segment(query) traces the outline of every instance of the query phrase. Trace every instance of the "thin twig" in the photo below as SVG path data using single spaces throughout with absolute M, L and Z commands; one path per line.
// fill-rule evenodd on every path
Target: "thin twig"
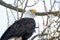
M 56 2 L 56 0 L 54 0 L 53 5 L 52 5 L 50 10 L 52 11 L 53 8 Z
M 14 0 L 14 4 L 16 7 L 16 0 Z
M 17 18 L 19 21 L 19 17 L 18 8 L 18 0 L 17 1 Z
M 7 18 L 7 24 L 9 27 L 9 17 L 7 8 L 6 7 Z
M 43 29 L 42 35 L 46 30 L 46 29 L 50 27 L 52 23 L 53 23 L 55 22 L 51 22 L 49 25 L 48 24 L 44 30 Z
M 50 0 L 50 5 L 52 8 L 52 0 Z
M 10 10 L 14 19 L 16 20 L 16 19 L 11 9 Z
M 47 12 L 47 8 L 45 2 L 45 0 L 43 2 L 44 4 L 45 12 Z
M 39 1 L 39 0 L 38 1 L 33 4 L 33 5 L 28 6 L 26 7 L 31 7 L 36 5 Z
M 43 24 L 44 26 L 44 17 L 42 15 Z
M 44 17 L 42 15 L 43 24 L 42 22 L 43 26 L 43 30 L 44 28 L 45 24 L 44 26 L 45 21 L 44 23 Z
M 58 36 L 54 36 L 48 39 L 48 40 L 52 40 L 56 38 L 59 38 L 60 37 L 60 33 Z
M 28 2 L 28 0 L 26 0 L 26 1 L 24 9 L 25 10 L 27 6 Z M 24 12 L 22 12 L 20 19 L 22 18 Z
M 45 30 L 49 27 L 46 27 L 41 34 L 38 34 L 31 38 L 33 39 L 30 40 L 32 40 L 38 36 L 48 35 L 49 34 L 44 34 Z M 47 26 L 49 26 L 53 23 L 52 21 L 52 23 Z
M 50 11 L 51 12 L 53 8 L 56 1 L 57 0 L 54 0 L 53 6 L 51 3 L 51 0 L 50 1 L 51 8 Z M 48 23 L 49 16 L 47 12 L 47 19 L 46 25 L 47 27 Z M 47 10 L 46 9 L 46 5 L 45 8 L 46 12 Z M 44 5 L 45 5 L 45 4 L 44 3 Z
M 44 4 L 45 12 L 47 12 L 47 6 L 46 8 L 45 0 L 43 2 Z M 46 27 L 48 24 L 48 17 L 49 19 L 48 13 L 45 14 L 47 14 L 47 18 Z
M 18 6 L 24 5 L 22 4 L 26 1 L 24 0 L 22 0 L 22 3 L 21 0 L 18 1 L 20 1 L 20 5 Z

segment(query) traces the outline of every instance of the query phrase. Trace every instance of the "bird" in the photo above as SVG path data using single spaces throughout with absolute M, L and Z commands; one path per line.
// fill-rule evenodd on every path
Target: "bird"
M 29 10 L 25 11 L 21 19 L 15 21 L 12 25 L 7 28 L 7 29 L 1 37 L 0 40 L 7 40 L 12 37 L 22 37 L 22 40 L 26 40 L 31 37 L 33 33 L 35 30 L 36 23 L 34 19 L 36 15 L 34 14 L 36 14 L 36 10 L 34 9 Z

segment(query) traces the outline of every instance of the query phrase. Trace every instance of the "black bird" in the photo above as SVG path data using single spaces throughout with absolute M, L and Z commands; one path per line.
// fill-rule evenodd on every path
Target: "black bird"
M 28 10 L 30 11 L 26 11 L 23 16 L 23 18 L 14 22 L 5 32 L 2 36 L 0 40 L 7 40 L 12 37 L 22 37 L 22 40 L 27 40 L 30 36 L 31 38 L 31 36 L 35 30 L 35 23 L 34 16 L 35 18 L 34 12 L 35 14 L 36 10 Z

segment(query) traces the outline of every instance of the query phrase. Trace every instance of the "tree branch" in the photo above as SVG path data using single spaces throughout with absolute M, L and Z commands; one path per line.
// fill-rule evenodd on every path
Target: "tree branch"
M 59 14 L 59 11 L 54 11 L 56 12 L 35 12 L 38 14 L 35 14 L 39 16 L 43 16 L 50 14 L 48 15 L 53 14 L 54 15 Z M 0 1 L 0 5 L 1 5 L 10 9 L 17 11 L 17 8 L 13 6 L 10 4 L 8 4 L 4 2 L 1 0 Z M 18 8 L 18 12 L 23 12 L 26 11 L 20 8 Z M 48 13 L 49 14 L 47 14 L 47 13 Z
M 17 11 L 17 8 L 12 6 L 11 4 L 8 4 L 4 2 L 1 0 L 0 1 L 0 5 L 1 5 L 10 9 Z M 23 9 L 19 8 L 18 7 L 18 12 L 20 12 L 25 11 Z
M 33 5 L 28 6 L 26 7 L 31 7 L 36 5 L 39 1 L 39 0 L 38 1 L 33 4 Z
M 36 15 L 41 16 L 49 15 L 53 14 L 54 15 L 58 15 L 59 13 L 59 11 L 54 11 L 56 12 L 37 12 Z M 47 15 L 47 13 L 48 13 L 48 14 Z

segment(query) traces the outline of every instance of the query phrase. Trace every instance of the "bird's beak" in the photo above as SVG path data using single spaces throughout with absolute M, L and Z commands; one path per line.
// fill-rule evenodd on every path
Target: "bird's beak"
M 35 15 L 37 11 L 35 10 L 31 10 L 31 12 Z

